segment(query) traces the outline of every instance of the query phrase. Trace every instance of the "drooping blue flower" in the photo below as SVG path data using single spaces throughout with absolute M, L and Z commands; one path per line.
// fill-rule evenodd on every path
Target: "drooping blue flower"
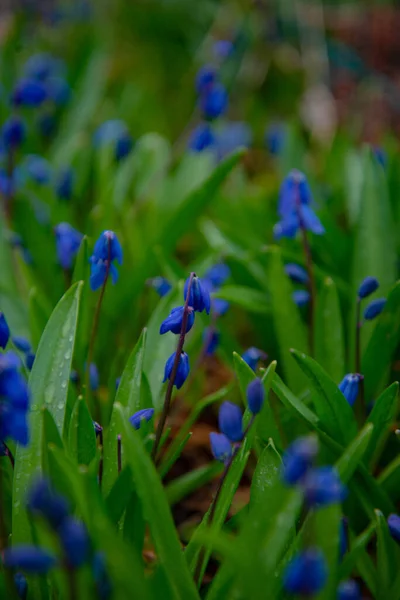
M 265 397 L 265 393 L 264 386 L 260 378 L 256 378 L 247 386 L 246 395 L 247 397 L 248 407 L 252 414 L 254 415 L 258 414 L 261 410 L 264 402 Z
M 89 369 L 89 375 L 90 387 L 92 391 L 97 391 L 99 387 L 100 383 L 99 373 L 97 367 L 95 363 L 91 363 Z
M 231 272 L 229 267 L 223 263 L 217 263 L 208 269 L 203 279 L 210 281 L 212 286 L 213 290 L 220 288 L 226 281 L 230 276 Z
M 308 471 L 302 484 L 303 489 L 306 502 L 310 506 L 326 506 L 332 504 L 341 502 L 345 498 L 346 491 L 340 480 L 338 473 L 332 466 L 325 466 L 323 467 L 313 468 Z
M 95 291 L 104 284 L 110 273 L 112 282 L 114 285 L 118 279 L 118 272 L 113 262 L 115 259 L 121 265 L 123 258 L 122 248 L 115 233 L 107 230 L 101 234 L 94 247 L 93 253 L 90 259 L 91 268 L 90 281 L 91 290 Z
M 224 433 L 231 442 L 238 442 L 242 440 L 243 436 L 243 417 L 239 406 L 230 402 L 223 402 L 220 408 L 218 418 L 219 428 L 222 433 Z
M 364 319 L 367 320 L 372 320 L 378 316 L 383 310 L 385 306 L 386 302 L 386 298 L 380 298 L 373 300 L 369 303 L 364 312 Z
M 5 150 L 13 150 L 20 146 L 23 142 L 25 138 L 25 126 L 21 118 L 17 116 L 11 116 L 4 122 L 1 131 L 1 137 Z
M 50 486 L 48 480 L 44 478 L 40 478 L 35 481 L 28 492 L 27 503 L 27 509 L 35 515 L 39 515 L 46 519 L 49 524 L 53 529 L 57 529 L 65 518 L 68 516 L 69 508 L 68 503 L 64 497 L 53 490 Z
M 328 572 L 326 562 L 322 553 L 319 549 L 314 548 L 310 548 L 297 554 L 290 562 L 286 568 L 284 573 L 283 580 L 284 587 L 287 592 L 304 596 L 312 596 L 318 594 L 323 588 L 327 580 Z
M 219 317 L 224 315 L 229 310 L 230 304 L 228 301 L 220 298 L 212 298 L 211 301 L 212 309 L 214 314 Z
M 56 248 L 58 261 L 63 269 L 71 269 L 75 258 L 82 241 L 83 235 L 75 229 L 69 224 L 64 222 L 57 225 L 54 229 L 56 240 Z
M 390 514 L 387 520 L 389 531 L 393 539 L 399 543 L 400 543 L 400 516 L 396 514 L 392 513 L 393 514 Z
M 133 141 L 126 124 L 121 120 L 114 119 L 116 120 L 108 120 L 98 127 L 94 135 L 94 143 L 97 148 L 107 144 L 112 144 L 114 147 L 115 160 L 119 161 L 129 154 L 133 146 Z
M 242 358 L 250 367 L 255 372 L 257 365 L 260 360 L 267 360 L 267 354 L 259 349 L 254 347 L 250 347 L 242 354 Z
M 35 357 L 35 353 L 31 352 L 27 352 L 25 358 L 25 362 L 26 368 L 30 371 L 31 371 L 34 363 Z
M 17 83 L 13 91 L 11 99 L 13 104 L 16 106 L 37 107 L 41 105 L 47 98 L 47 90 L 45 84 L 32 78 L 22 78 Z
M 31 154 L 26 157 L 23 165 L 23 169 L 34 182 L 40 185 L 44 185 L 50 182 L 52 175 L 52 170 L 50 165 L 48 161 L 42 157 L 37 155 Z
M 0 312 L 0 347 L 4 349 L 6 347 L 10 337 L 10 330 L 8 324 L 6 320 L 3 312 Z
M 74 173 L 72 169 L 68 167 L 62 167 L 57 173 L 55 177 L 54 189 L 58 199 L 68 201 L 72 198 L 74 182 Z
M 306 290 L 295 290 L 292 295 L 294 301 L 296 305 L 300 307 L 305 306 L 309 303 L 310 299 L 310 293 Z
M 191 151 L 196 152 L 201 152 L 207 149 L 211 149 L 214 147 L 216 139 L 213 131 L 209 123 L 201 123 L 195 127 L 191 133 L 188 142 L 188 147 Z
M 232 448 L 231 443 L 227 437 L 227 436 L 222 433 L 218 433 L 212 432 L 209 436 L 210 440 L 210 444 L 212 453 L 215 459 L 221 462 L 226 463 L 230 458 L 232 454 Z
M 211 65 L 206 65 L 201 67 L 198 72 L 196 76 L 195 86 L 198 94 L 202 94 L 206 92 L 216 81 L 216 69 Z
M 289 263 L 285 265 L 285 272 L 292 281 L 296 283 L 305 284 L 307 283 L 309 279 L 308 274 L 305 268 L 295 263 Z
M 285 142 L 286 136 L 286 126 L 282 123 L 276 122 L 270 124 L 266 130 L 264 139 L 266 147 L 272 156 L 278 156 L 281 152 L 283 148 Z
M 233 53 L 234 49 L 234 45 L 232 41 L 228 40 L 217 40 L 213 46 L 214 55 L 219 59 L 225 60 L 227 58 Z
M 19 357 L 14 352 L 8 352 L 4 354 L 0 354 L 0 440 L 5 440 L 9 438 L 22 445 L 27 445 L 29 437 L 27 417 L 29 406 L 30 395 L 28 387 L 24 378 L 18 370 L 21 364 Z
M 25 337 L 21 336 L 13 336 L 12 338 L 12 342 L 16 348 L 20 351 L 25 353 L 30 351 L 31 349 L 31 345 L 30 343 Z
M 215 119 L 221 116 L 226 112 L 228 105 L 228 95 L 224 86 L 219 83 L 215 83 L 203 92 L 200 98 L 200 109 L 204 118 L 211 120 Z
M 193 307 L 196 312 L 203 312 L 204 309 L 208 315 L 210 312 L 210 307 L 211 303 L 210 294 L 207 286 L 203 284 L 201 280 L 197 276 L 193 276 L 192 283 L 190 288 L 189 299 L 189 306 Z M 186 303 L 186 300 L 189 284 L 190 277 L 185 281 L 184 292 L 184 299 Z
M 183 351 L 179 359 L 178 367 L 175 379 L 174 384 L 179 390 L 186 380 L 189 374 L 190 368 L 189 359 L 188 355 Z M 171 378 L 176 353 L 174 352 L 168 359 L 166 363 L 163 382 Z
M 351 579 L 340 582 L 337 591 L 337 600 L 361 600 L 361 593 L 360 588 L 356 581 Z
M 43 53 L 37 53 L 31 56 L 26 62 L 24 66 L 24 76 L 30 79 L 41 81 L 46 81 L 48 78 L 57 74 L 62 70 L 62 64 L 60 60 L 47 53 L 41 52 Z
M 227 122 L 217 131 L 216 136 L 215 147 L 219 158 L 221 159 L 240 148 L 247 148 L 251 147 L 253 135 L 250 126 L 244 122 Z
M 220 333 L 213 328 L 206 328 L 203 333 L 203 342 L 207 344 L 204 351 L 207 356 L 212 356 L 215 352 L 219 344 L 220 338 Z
M 117 270 L 114 264 L 108 265 L 108 261 L 100 260 L 96 262 L 92 256 L 90 259 L 91 268 L 90 279 L 90 286 L 93 292 L 102 287 L 109 275 L 111 276 L 111 280 L 114 286 L 118 280 L 119 275 Z
M 338 386 L 340 390 L 343 394 L 350 405 L 353 406 L 357 398 L 359 390 L 359 383 L 364 377 L 356 372 L 355 374 L 347 374 Z
M 318 442 L 316 438 L 312 436 L 297 438 L 286 450 L 283 457 L 283 463 L 282 476 L 284 481 L 289 485 L 294 485 L 304 478 L 306 474 L 311 467 L 318 452 Z
M 375 277 L 369 276 L 368 275 L 361 283 L 358 290 L 358 297 L 362 299 L 366 298 L 367 297 L 377 290 L 379 286 L 379 282 L 378 281 Z
M 160 327 L 160 335 L 164 334 L 170 331 L 175 334 L 180 334 L 182 327 L 184 312 L 184 306 L 180 306 L 172 309 L 170 314 L 162 323 Z M 195 313 L 194 309 L 190 306 L 188 306 L 188 314 L 186 326 L 186 334 L 190 331 L 194 323 L 195 317 Z
M 154 288 L 159 295 L 160 297 L 164 297 L 172 288 L 172 284 L 166 279 L 160 276 L 158 276 L 151 279 L 147 280 L 147 284 Z
M 96 587 L 97 595 L 100 600 L 107 600 L 111 597 L 112 591 L 112 584 L 107 572 L 105 558 L 104 554 L 101 552 L 96 552 L 93 558 L 92 568 L 93 572 L 93 576 Z
M 5 548 L 3 556 L 3 563 L 8 568 L 20 569 L 30 574 L 45 574 L 57 564 L 56 556 L 46 551 L 41 548 L 29 545 L 18 545 L 13 547 Z
M 0 168 L 0 194 L 8 198 L 14 195 L 17 187 L 17 183 L 16 170 L 14 170 L 13 174 L 9 175 L 4 168 Z
M 137 430 L 139 429 L 143 421 L 149 422 L 152 418 L 154 414 L 154 409 L 152 408 L 146 408 L 138 411 L 132 415 L 129 419 L 131 425 Z
M 89 548 L 89 540 L 87 530 L 82 521 L 72 516 L 67 516 L 61 523 L 57 530 L 66 561 L 71 567 L 78 568 L 84 564 L 88 558 Z
M 25 577 L 22 573 L 17 572 L 14 576 L 14 582 L 19 600 L 26 600 L 27 596 L 28 586 L 27 581 Z

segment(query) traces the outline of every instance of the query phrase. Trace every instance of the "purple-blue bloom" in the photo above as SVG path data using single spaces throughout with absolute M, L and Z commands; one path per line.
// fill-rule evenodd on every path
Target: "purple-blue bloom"
M 304 596 L 311 596 L 320 592 L 323 588 L 327 580 L 328 572 L 326 562 L 322 553 L 319 549 L 311 548 L 297 554 L 290 562 L 286 568 L 284 573 L 283 580 L 284 587 L 287 592 Z
M 216 70 L 213 66 L 209 65 L 204 65 L 206 66 L 201 67 L 198 72 L 196 76 L 195 86 L 198 94 L 202 94 L 208 90 L 216 81 L 217 73 L 216 75 Z
M 253 135 L 250 126 L 244 122 L 228 122 L 216 132 L 216 141 L 215 145 L 219 158 L 223 158 L 227 155 L 239 148 L 249 148 L 251 145 Z
M 75 568 L 79 568 L 87 560 L 89 551 L 89 540 L 87 531 L 83 522 L 72 516 L 67 516 L 61 523 L 57 530 L 57 531 L 66 560 L 69 565 Z
M 46 519 L 47 521 L 53 529 L 57 529 L 68 515 L 69 509 L 68 503 L 64 497 L 54 491 L 51 487 L 47 479 L 42 478 L 35 481 L 28 492 L 27 503 L 27 509 L 35 515 L 39 515 Z
M 267 360 L 267 354 L 259 349 L 254 347 L 250 347 L 242 354 L 242 358 L 250 367 L 255 372 L 257 365 L 260 360 Z
M 209 123 L 201 123 L 194 128 L 190 135 L 188 142 L 188 148 L 194 152 L 201 152 L 207 149 L 213 148 L 216 140 L 215 135 Z
M 227 437 L 227 436 L 222 433 L 217 433 L 213 432 L 209 434 L 211 450 L 213 455 L 216 460 L 226 463 L 230 458 L 232 454 L 232 448 L 231 443 Z
M 224 86 L 219 83 L 215 83 L 204 91 L 200 98 L 200 107 L 203 117 L 210 120 L 218 118 L 226 112 L 228 105 L 228 95 Z
M 214 43 L 213 48 L 213 50 L 216 57 L 216 58 L 221 59 L 225 59 L 230 55 L 231 55 L 234 49 L 234 45 L 232 41 L 228 40 L 218 40 Z
M 18 596 L 19 600 L 26 600 L 27 596 L 28 586 L 27 581 L 25 577 L 22 573 L 17 572 L 14 576 L 14 582 Z
M 182 387 L 188 376 L 190 369 L 189 359 L 188 355 L 183 351 L 179 359 L 178 367 L 174 383 L 178 390 Z M 166 363 L 163 382 L 171 378 L 176 353 L 174 352 L 168 359 Z
M 400 543 L 400 516 L 396 514 L 392 513 L 393 514 L 390 514 L 387 520 L 389 531 L 393 539 L 399 543 Z
M 1 135 L 2 141 L 6 150 L 12 149 L 12 150 L 20 146 L 23 142 L 25 138 L 25 126 L 23 122 L 19 117 L 15 116 L 11 116 L 4 122 L 1 131 Z
M 380 298 L 373 300 L 369 303 L 364 312 L 364 319 L 367 320 L 372 320 L 378 316 L 383 310 L 385 306 L 386 302 L 386 298 Z
M 238 405 L 229 402 L 223 402 L 220 408 L 218 418 L 219 428 L 222 433 L 224 433 L 231 442 L 240 442 L 243 437 L 243 421 L 242 412 Z
M 0 347 L 4 349 L 6 347 L 10 337 L 10 330 L 8 324 L 6 320 L 3 312 L 0 312 Z
M 44 83 L 31 78 L 22 78 L 17 83 L 13 91 L 11 99 L 13 104 L 16 106 L 37 107 L 41 105 L 47 98 L 47 89 Z
M 230 305 L 228 301 L 220 298 L 212 298 L 211 300 L 213 313 L 214 312 L 216 316 L 223 316 L 229 309 Z
M 361 600 L 362 599 L 360 588 L 356 581 L 351 579 L 340 582 L 337 591 L 337 600 Z
M 31 345 L 30 343 L 25 337 L 21 336 L 12 336 L 12 342 L 17 349 L 21 352 L 26 353 L 30 351 L 31 349 Z
M 76 230 L 68 223 L 59 223 L 54 229 L 56 240 L 56 248 L 58 261 L 63 269 L 71 269 L 75 258 L 80 246 L 83 236 L 81 233 Z
M 37 53 L 31 56 L 26 62 L 24 66 L 24 74 L 27 78 L 42 81 L 44 81 L 60 72 L 62 69 L 62 64 L 60 60 L 55 58 L 51 55 L 43 52 L 44 53 Z
M 203 312 L 204 309 L 208 315 L 210 312 L 210 306 L 211 302 L 209 290 L 207 285 L 203 284 L 201 280 L 196 276 L 194 276 L 191 284 L 189 298 L 189 306 L 193 307 L 196 312 Z M 184 300 L 186 301 L 190 278 L 188 278 L 185 283 L 184 290 Z
M 94 579 L 99 600 L 107 600 L 111 597 L 112 591 L 112 585 L 106 569 L 106 564 L 104 554 L 101 552 L 96 552 L 93 558 L 92 566 Z
M 99 422 L 93 421 L 93 424 L 95 432 L 96 437 L 103 431 L 103 427 L 98 423 Z
M 306 290 L 295 290 L 292 295 L 294 301 L 296 305 L 300 307 L 304 306 L 308 304 L 310 300 L 310 293 Z
M 284 124 L 277 122 L 270 124 L 266 130 L 264 140 L 265 140 L 265 144 L 271 155 L 276 156 L 280 154 L 283 148 L 285 142 L 286 134 L 286 128 Z
M 258 414 L 261 410 L 264 402 L 265 397 L 265 393 L 264 386 L 260 378 L 255 378 L 247 387 L 246 393 L 247 397 L 248 407 L 252 414 L 254 415 Z
M 89 367 L 89 373 L 90 389 L 93 391 L 97 391 L 99 387 L 100 382 L 99 373 L 97 367 L 95 363 L 91 363 Z
M 180 334 L 182 327 L 184 312 L 184 306 L 180 306 L 172 309 L 170 314 L 162 323 L 160 327 L 160 335 L 164 334 L 170 331 L 175 334 Z M 195 313 L 194 309 L 190 306 L 188 306 L 188 314 L 186 326 L 186 334 L 190 331 L 194 323 L 195 317 Z
M 330 466 L 314 468 L 308 471 L 302 483 L 305 500 L 309 506 L 326 506 L 332 504 L 341 502 L 344 498 L 346 494 L 346 490 L 342 484 L 336 470 Z
M 379 282 L 378 281 L 375 277 L 369 276 L 368 275 L 361 283 L 358 290 L 358 297 L 362 299 L 366 298 L 367 297 L 377 290 L 379 286 Z
M 289 485 L 297 484 L 306 474 L 311 467 L 318 452 L 318 442 L 316 438 L 312 436 L 297 438 L 286 450 L 283 457 L 283 463 L 282 476 L 284 481 Z
M 350 405 L 353 406 L 357 398 L 359 389 L 359 383 L 364 377 L 356 372 L 355 374 L 347 374 L 338 386 L 340 390 L 343 394 Z
M 308 274 L 305 268 L 295 263 L 289 263 L 285 265 L 285 272 L 292 281 L 296 283 L 305 284 L 307 283 L 309 279 Z
M 5 440 L 9 438 L 22 445 L 27 445 L 28 441 L 28 430 L 27 413 L 29 409 L 30 393 L 25 380 L 18 370 L 21 364 L 19 357 L 14 352 L 8 352 L 4 354 L 0 354 L 0 440 Z
M 104 230 L 96 242 L 94 248 L 93 253 L 90 259 L 91 266 L 90 285 L 92 290 L 95 291 L 105 283 L 106 278 L 110 273 L 113 284 L 115 284 L 118 278 L 118 273 L 116 267 L 111 263 L 115 260 L 122 265 L 123 257 L 122 248 L 114 231 Z
M 3 555 L 3 562 L 6 567 L 11 568 L 20 569 L 30 574 L 46 574 L 50 569 L 56 565 L 57 561 L 54 555 L 38 547 L 27 545 L 18 545 L 8 548 L 6 548 Z
M 144 421 L 149 422 L 153 416 L 154 414 L 154 409 L 152 408 L 146 408 L 138 411 L 132 415 L 129 419 L 131 425 L 137 430 L 140 428 L 142 422 Z
M 54 187 L 57 197 L 61 200 L 67 201 L 71 199 L 73 193 L 74 177 L 74 173 L 72 169 L 68 167 L 63 167 L 56 173 Z
M 206 328 L 203 333 L 203 342 L 208 344 L 205 349 L 205 354 L 208 356 L 212 356 L 215 352 L 219 344 L 220 336 L 219 332 L 212 328 Z
M 222 263 L 217 263 L 208 269 L 203 279 L 207 280 L 211 283 L 213 290 L 220 288 L 224 284 L 231 274 L 230 269 L 226 264 Z
M 147 284 L 154 288 L 159 295 L 160 297 L 164 297 L 172 288 L 172 286 L 170 282 L 166 279 L 160 276 L 147 280 Z
M 50 165 L 48 161 L 42 157 L 37 155 L 31 154 L 26 157 L 23 165 L 23 169 L 34 182 L 41 185 L 47 184 L 51 180 L 52 174 L 52 170 Z

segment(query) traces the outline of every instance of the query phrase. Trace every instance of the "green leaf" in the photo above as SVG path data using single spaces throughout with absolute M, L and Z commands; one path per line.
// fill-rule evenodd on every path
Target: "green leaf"
M 202 466 L 187 473 L 175 479 L 165 487 L 165 492 L 171 506 L 179 502 L 184 498 L 205 485 L 217 476 L 222 474 L 223 468 L 222 463 L 213 462 L 212 463 Z
M 371 423 L 367 423 L 354 440 L 350 444 L 336 463 L 337 470 L 343 483 L 347 483 L 361 462 L 370 443 L 374 429 L 374 427 Z
M 121 518 L 127 506 L 133 491 L 132 480 L 132 474 L 130 469 L 128 466 L 123 468 L 111 489 L 106 499 L 107 512 L 111 520 L 112 520 L 116 525 Z
M 323 589 L 316 597 L 321 600 L 336 599 L 337 574 L 339 555 L 339 537 L 340 529 L 341 507 L 337 504 L 320 508 L 315 511 L 312 516 L 313 524 L 310 526 L 314 528 L 315 534 L 315 544 L 323 553 L 328 569 L 328 579 Z
M 141 502 L 145 519 L 148 523 L 155 546 L 158 557 L 164 568 L 171 586 L 175 593 L 175 597 L 187 600 L 199 597 L 185 562 L 166 496 L 159 477 L 150 457 L 145 449 L 138 433 L 131 427 L 121 406 L 116 403 L 115 407 L 118 425 L 122 436 L 122 441 L 125 450 L 124 455 L 132 471 L 136 486 L 136 490 Z
M 391 585 L 397 575 L 400 556 L 399 550 L 395 542 L 391 537 L 386 520 L 381 511 L 376 510 L 377 528 L 377 572 L 378 576 L 377 597 L 378 600 L 385 600 L 390 598 L 389 592 Z
M 92 418 L 89 412 L 86 402 L 83 398 L 78 398 L 75 404 L 72 414 L 69 426 L 68 441 L 68 447 L 71 454 L 76 460 L 78 464 L 82 464 L 89 465 L 96 455 L 96 436 Z
M 152 407 L 144 404 L 141 397 L 141 389 L 143 365 L 144 361 L 146 344 L 147 330 L 144 328 L 138 341 L 129 358 L 121 377 L 116 396 L 115 401 L 127 408 L 129 414 L 132 415 L 136 412 L 144 408 Z
M 223 299 L 248 311 L 257 314 L 267 314 L 271 310 L 266 293 L 245 286 L 233 285 L 225 286 L 213 295 L 214 297 Z
M 393 502 L 397 502 L 400 498 L 400 456 L 398 456 L 392 461 L 391 461 L 378 477 L 378 482 L 381 488 L 386 492 Z
M 258 461 L 252 480 L 250 491 L 250 515 L 252 515 L 257 508 L 268 506 L 270 507 L 274 499 L 273 497 L 276 493 L 276 488 L 280 483 L 280 478 L 282 467 L 282 460 L 276 449 L 272 439 L 264 449 Z
M 357 426 L 353 411 L 349 404 L 336 384 L 315 360 L 295 350 L 291 350 L 292 355 L 310 381 L 312 386 L 314 407 L 322 426 L 327 433 L 342 444 L 346 444 L 357 434 Z
M 344 341 L 342 317 L 336 285 L 331 278 L 325 278 L 316 303 L 315 332 L 315 357 L 317 361 L 327 372 L 334 381 L 340 382 L 345 374 L 345 364 Z
M 42 456 L 42 442 L 43 430 L 41 409 L 44 405 L 52 415 L 60 433 L 62 435 L 70 372 L 78 317 L 80 296 L 83 284 L 77 283 L 64 295 L 54 310 L 42 336 L 30 376 L 29 383 L 31 394 L 31 406 L 29 424 L 31 438 L 29 446 L 25 448 L 18 446 L 16 454 L 13 496 L 13 537 L 14 543 L 28 542 L 31 536 L 31 532 L 24 506 L 25 497 L 33 475 L 41 470 Z
M 376 523 L 372 522 L 365 531 L 364 531 L 356 538 L 352 542 L 349 551 L 344 556 L 338 570 L 338 579 L 348 579 L 353 571 L 357 563 L 366 551 L 367 546 L 372 537 L 375 532 L 376 527 Z M 377 587 L 372 584 L 371 591 L 372 591 Z M 375 575 L 376 577 L 376 570 Z
M 304 386 L 304 378 L 297 366 L 290 358 L 289 349 L 296 346 L 301 351 L 307 352 L 308 347 L 305 328 L 301 320 L 298 309 L 292 298 L 292 286 L 285 272 L 280 249 L 276 247 L 270 247 L 268 254 L 268 259 L 267 280 L 269 283 L 269 290 L 271 302 L 273 323 L 275 332 L 279 347 L 280 359 L 279 364 L 283 366 L 285 377 L 290 388 L 297 391 Z
M 399 385 L 396 381 L 384 391 L 377 399 L 369 416 L 367 421 L 373 424 L 374 428 L 369 445 L 364 457 L 366 464 L 370 464 L 372 468 L 376 465 L 382 451 L 385 442 L 389 434 L 391 426 L 396 418 L 398 407 L 398 391 Z

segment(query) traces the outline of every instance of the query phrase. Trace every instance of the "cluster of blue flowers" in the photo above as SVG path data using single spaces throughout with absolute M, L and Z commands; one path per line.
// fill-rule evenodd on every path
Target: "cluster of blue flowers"
M 114 231 L 104 230 L 96 242 L 90 260 L 91 273 L 90 276 L 90 285 L 92 290 L 95 291 L 104 285 L 110 273 L 113 285 L 118 281 L 118 272 L 113 262 L 116 260 L 121 266 L 123 261 L 123 252 L 119 241 Z
M 235 404 L 226 401 L 221 406 L 219 411 L 218 422 L 220 433 L 214 432 L 210 433 L 210 442 L 212 454 L 216 460 L 228 464 L 239 446 L 246 432 L 243 427 L 243 417 L 241 409 Z M 259 378 L 255 378 L 248 386 L 246 392 L 248 407 L 253 417 L 261 411 L 265 397 L 265 390 L 262 382 Z

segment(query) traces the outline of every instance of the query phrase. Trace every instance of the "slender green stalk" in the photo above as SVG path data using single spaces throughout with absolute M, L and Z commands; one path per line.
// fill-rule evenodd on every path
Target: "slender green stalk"
M 118 474 L 121 472 L 122 468 L 122 446 L 121 435 L 118 435 L 117 440 L 117 456 L 118 470 Z

